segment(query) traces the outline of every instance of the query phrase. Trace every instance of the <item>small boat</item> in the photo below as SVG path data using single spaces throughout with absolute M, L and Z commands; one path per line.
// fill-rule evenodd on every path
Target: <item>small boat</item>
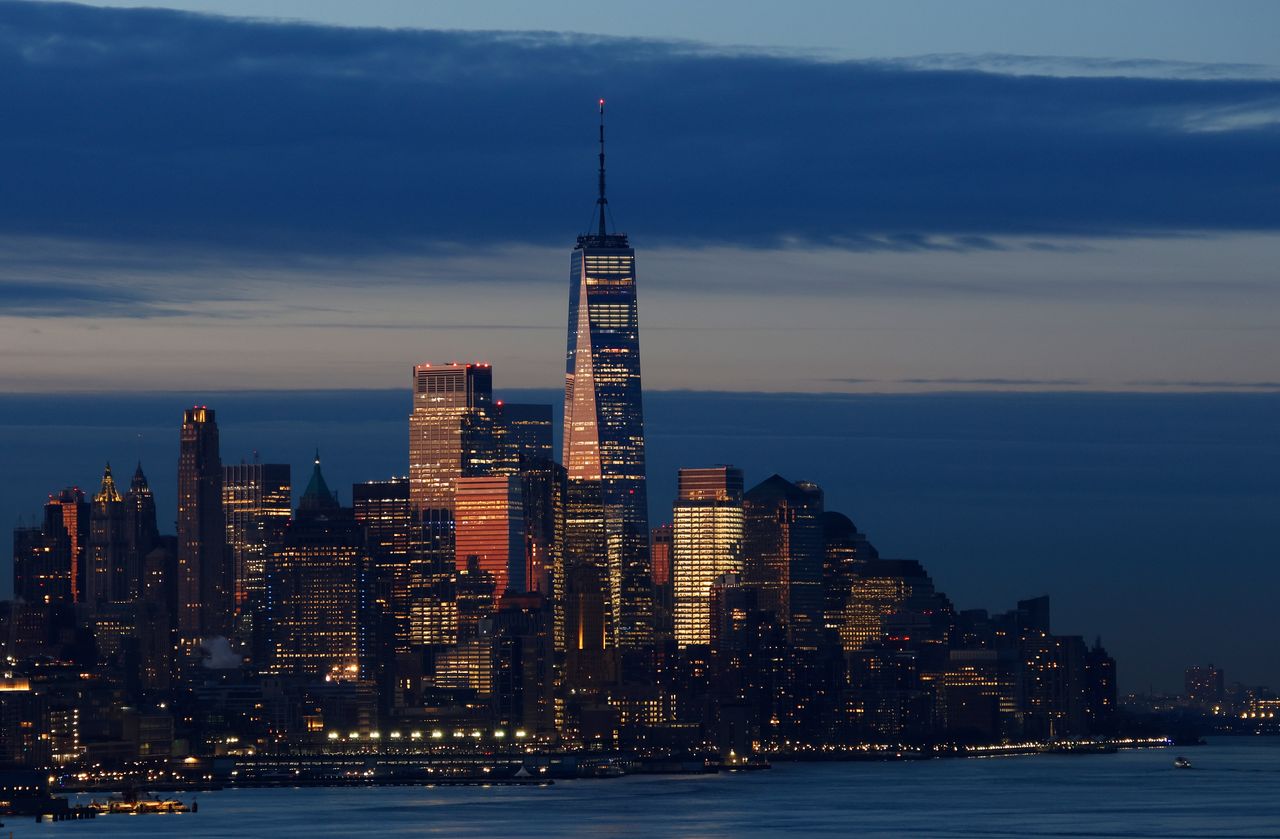
M 148 814 L 173 814 L 194 812 L 195 803 L 189 808 L 185 803 L 175 799 L 159 799 L 145 795 L 140 795 L 135 792 L 127 792 L 123 795 L 110 797 L 103 801 L 92 800 L 87 807 L 97 814 L 105 815 L 114 814 L 143 815 Z
M 1187 769 L 1193 766 L 1187 757 L 1179 756 L 1175 759 L 1173 764 L 1175 768 L 1183 769 Z

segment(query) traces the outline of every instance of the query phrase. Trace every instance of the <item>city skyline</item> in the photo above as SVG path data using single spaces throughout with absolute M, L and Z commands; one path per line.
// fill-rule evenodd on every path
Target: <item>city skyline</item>
M 364 820 L 413 831 L 427 805 L 443 830 L 737 835 L 859 828 L 871 835 L 990 831 L 993 813 L 1010 832 L 1139 830 L 1156 820 L 1194 833 L 1265 829 L 1280 713 L 1273 613 L 1280 500 L 1280 210 L 1280 58 L 1258 34 L 1280 26 L 1280 7 L 1246 0 L 1210 21 L 1194 0 L 1084 0 L 1073 10 L 1012 0 L 805 0 L 790 8 L 752 0 L 732 9 L 656 0 L 642 20 L 580 0 L 519 4 L 177 0 L 155 9 L 131 0 L 0 0 L 5 197 L 0 202 L 0 517 L 13 516 L 11 566 L 0 585 L 0 816 L 42 823 L 130 815 L 199 813 L 208 830 L 252 823 L 283 835 Z M 1081 821 L 1081 794 L 1108 805 Z
M 1003 390 L 1233 391 L 1264 394 L 1278 389 L 1265 358 L 1272 330 L 1266 320 L 1274 310 L 1268 303 L 1275 286 L 1252 267 L 1222 260 L 1223 253 L 1264 266 L 1270 217 L 1242 206 L 1238 214 L 1213 217 L 1206 211 L 1184 206 L 1178 218 L 1156 218 L 1140 207 L 1116 207 L 1091 220 L 1080 206 L 1065 206 L 1056 213 L 1028 219 L 1025 229 L 1001 214 L 1010 208 L 978 202 L 975 223 L 986 232 L 940 226 L 941 232 L 886 232 L 867 229 L 864 211 L 828 217 L 833 226 L 796 236 L 782 227 L 731 229 L 742 217 L 710 218 L 699 232 L 707 241 L 695 244 L 675 228 L 682 224 L 655 225 L 654 193 L 635 189 L 646 180 L 636 166 L 636 156 L 650 164 L 669 161 L 636 144 L 646 129 L 631 121 L 623 135 L 623 182 L 631 185 L 624 220 L 639 211 L 640 226 L 654 246 L 644 252 L 645 274 L 654 278 L 644 286 L 646 312 L 656 308 L 659 320 L 652 327 L 647 313 L 645 330 L 653 329 L 663 340 L 646 342 L 645 367 L 661 384 L 650 393 L 712 382 L 729 391 L 746 387 L 753 391 L 826 392 L 842 389 L 872 391 Z M 397 267 L 373 272 L 373 288 L 361 290 L 361 300 L 384 299 L 404 310 L 408 275 L 427 268 L 421 279 L 431 287 L 438 269 L 451 275 L 443 286 L 434 286 L 431 311 L 442 313 L 440 323 L 360 322 L 366 310 L 350 295 L 337 308 L 355 308 L 354 317 L 343 311 L 329 323 L 311 322 L 304 329 L 338 339 L 329 346 L 342 360 L 320 357 L 300 367 L 287 352 L 262 352 L 269 348 L 253 344 L 267 334 L 284 338 L 296 326 L 282 310 L 258 306 L 252 293 L 238 298 L 248 307 L 236 317 L 214 311 L 229 299 L 187 299 L 182 306 L 208 307 L 192 321 L 194 309 L 158 312 L 156 300 L 132 295 L 147 291 L 155 264 L 135 248 L 138 238 L 123 227 L 113 232 L 113 242 L 83 239 L 56 264 L 44 262 L 33 239 L 25 233 L 15 240 L 9 256 L 24 271 L 52 269 L 59 282 L 71 277 L 70 285 L 49 284 L 35 293 L 9 275 L 0 276 L 7 298 L 17 305 L 5 315 L 33 339 L 6 357 L 19 361 L 4 372 L 18 371 L 12 392 L 47 389 L 54 393 L 82 390 L 79 384 L 91 380 L 94 388 L 117 389 L 113 377 L 128 368 L 128 382 L 152 381 L 160 391 L 173 385 L 161 365 L 172 363 L 175 357 L 165 352 L 130 358 L 112 355 L 131 341 L 167 343 L 162 331 L 173 327 L 183 334 L 182 348 L 198 359 L 194 368 L 183 365 L 184 387 L 196 386 L 202 393 L 219 389 L 218 376 L 226 376 L 237 388 L 287 384 L 296 387 L 320 381 L 315 375 L 324 372 L 326 384 L 377 384 L 391 369 L 358 348 L 378 345 L 377 354 L 400 353 L 396 369 L 421 358 L 490 357 L 507 384 L 543 384 L 547 356 L 542 348 L 560 327 L 541 324 L 554 304 L 563 310 L 562 297 L 540 278 L 553 272 L 541 266 L 562 258 L 562 251 L 544 243 L 549 222 L 533 214 L 529 226 L 506 224 L 508 243 L 499 247 L 470 241 L 471 251 L 463 255 L 454 244 L 423 240 L 392 242 L 381 233 L 353 226 L 352 253 L 297 239 L 297 229 L 262 230 L 255 248 L 279 247 L 283 258 L 270 270 L 282 272 L 266 283 L 253 266 L 263 251 L 241 263 L 243 288 L 295 294 L 294 280 L 273 284 L 295 270 L 307 258 L 309 275 L 320 280 L 314 289 L 322 298 L 341 286 L 328 284 L 326 271 L 336 264 L 351 272 L 390 259 Z M 1184 82 L 1203 83 L 1207 68 L 1163 68 L 1160 86 L 1154 84 L 1152 68 L 1114 73 L 1115 67 L 1094 67 L 1095 75 L 1129 86 L 1126 96 L 1173 95 L 1182 118 L 1202 120 L 1180 130 L 1208 151 L 1226 153 L 1225 137 L 1248 146 L 1271 131 L 1265 106 L 1273 80 L 1257 68 L 1216 68 L 1213 83 L 1194 95 Z M 957 61 L 947 65 L 868 69 L 863 65 L 815 62 L 780 55 L 774 61 L 761 61 L 760 72 L 814 73 L 817 80 L 825 73 L 868 73 L 894 90 L 910 89 L 910 82 L 929 80 L 943 86 L 974 72 L 979 82 L 1011 86 L 1010 101 L 1017 100 L 1020 74 L 1035 65 L 1029 61 L 1018 70 L 968 67 Z M 117 330 L 103 352 L 84 357 L 70 388 L 66 379 L 42 375 L 23 359 L 59 359 L 76 349 L 55 336 L 59 329 L 85 334 L 84 325 Z M 1019 348 L 1053 346 L 1050 354 L 1059 362 L 1094 364 L 1105 376 L 1069 370 L 1041 373 L 1029 362 L 1034 353 L 1008 353 L 1009 338 L 1020 339 Z M 247 253 L 213 236 L 200 243 L 176 231 L 161 231 L 172 255 L 190 245 L 239 260 Z M 305 40 L 318 30 L 293 24 L 222 21 L 228 28 L 247 27 L 266 38 L 296 36 Z M 103 277 L 122 267 L 130 276 L 109 281 L 110 288 L 94 289 L 74 278 L 100 256 L 105 258 Z M 1037 79 L 1049 93 L 1069 95 L 1080 78 L 1070 73 L 1049 73 Z M 1103 305 L 1082 333 L 1070 297 L 1075 295 Z M 974 359 L 963 356 L 973 341 L 987 344 L 985 351 L 1003 366 L 997 371 L 973 366 Z M 693 58 L 692 75 L 715 68 L 698 62 L 746 60 L 745 68 L 761 57 L 721 55 L 711 51 Z M 141 13 L 119 20 L 163 30 L 179 18 Z M 1166 303 L 1153 303 L 1156 291 L 1181 310 L 1161 313 L 1145 327 L 1131 321 L 1135 312 L 1149 314 Z M 515 312 L 533 316 L 518 322 L 476 323 L 470 314 Z M 1182 137 L 1157 133 L 1143 138 L 1134 135 L 1123 142 L 1169 141 L 1167 148 L 1176 158 Z M 224 364 L 231 346 L 263 360 L 258 365 Z M 248 342 L 220 341 L 215 352 L 200 343 L 202 334 L 248 336 Z M 1015 326 L 1003 335 L 985 330 L 983 318 L 993 315 Z M 1209 357 L 1221 351 L 1217 359 L 1251 367 L 1249 376 L 1230 374 Z M 654 105 L 631 91 L 623 97 L 643 117 Z M 1199 335 L 1199 330 L 1232 337 L 1205 339 L 1216 348 L 1207 354 L 1205 341 L 1184 341 L 1186 334 Z M 1051 269 L 1031 285 L 1017 276 L 1031 266 Z M 450 308 L 478 289 L 484 308 Z M 1224 171 L 1222 197 L 1240 186 L 1237 171 Z M 606 41 L 577 44 L 599 56 L 606 47 L 634 48 Z M 16 12 L 19 26 L 41 26 L 40 13 Z M 803 470 L 786 476 L 829 484 L 830 477 Z M 1228 308 L 1240 303 L 1242 308 L 1225 321 L 1214 322 L 1225 300 Z M 1000 309 L 1012 298 L 1020 298 L 1026 310 L 1012 315 Z M 440 349 L 425 354 L 407 347 L 408 341 L 427 342 Z M 911 556 L 936 567 L 936 551 L 915 551 Z M 184 281 L 204 285 L 203 275 L 180 267 Z M 482 44 L 488 36 L 475 35 L 441 44 Z M 1141 280 L 1113 282 L 1117 270 L 1144 275 Z M 802 222 L 825 205 L 821 201 L 796 213 Z M 655 47 L 663 63 L 679 52 L 660 44 Z M 1194 375 L 1175 376 L 1169 371 L 1189 369 L 1182 363 L 1193 357 Z M 87 15 L 78 20 L 87 39 L 95 20 Z M 64 23 L 85 12 L 64 8 L 58 12 Z M 752 483 L 781 468 L 777 465 L 751 474 Z M 1102 96 L 1108 85 L 1097 85 L 1077 93 Z M 1054 269 L 1076 276 L 1062 284 L 1053 279 Z M 1070 322 L 1071 342 L 1054 330 Z M 1092 333 L 1123 326 L 1129 335 Z M 1162 334 L 1150 343 L 1142 337 L 1144 328 Z M 894 297 L 907 307 L 877 308 Z M 80 482 L 88 496 L 97 486 L 96 480 Z M 1194 310 L 1198 317 L 1189 334 L 1185 320 Z M 953 368 L 961 374 L 935 373 L 938 364 Z M 189 18 L 191 25 L 212 25 L 210 18 Z M 767 284 L 785 276 L 785 292 Z M 82 475 L 100 467 L 87 463 L 76 467 Z M 647 509 L 667 509 L 665 500 L 654 500 Z M 899 284 L 903 267 L 917 276 Z M 316 341 L 293 342 L 311 353 Z M 389 473 L 355 475 L 360 480 L 384 477 Z M 1144 186 L 1120 180 L 1118 190 Z M 958 329 L 965 333 L 959 344 L 949 343 Z M 117 443 L 110 459 L 123 464 Z M 64 482 L 59 480 L 40 490 L 52 492 Z M 59 345 L 54 350 L 40 349 L 45 340 Z M 311 257 L 303 257 L 299 248 L 316 248 Z M 56 311 L 48 301 L 55 298 L 66 310 Z M 460 225 L 447 235 L 465 238 Z M 1119 140 L 1111 151 L 1123 153 L 1126 146 Z M 714 109 L 697 117 L 715 121 Z M 662 476 L 663 482 L 674 483 L 674 472 Z M 1171 264 L 1147 264 L 1152 256 Z M 1083 335 L 1087 346 L 1070 345 Z M 691 275 L 699 278 L 696 284 L 683 285 Z M 1247 204 L 1247 191 L 1234 193 Z M 1266 155 L 1252 162 L 1266 167 Z M 576 193 L 583 184 L 569 178 Z M 484 350 L 489 343 L 499 349 L 492 354 Z M 65 233 L 55 231 L 54 239 L 65 240 Z M 1123 369 L 1131 361 L 1135 366 L 1131 374 Z M 738 378 L 739 371 L 749 371 L 749 378 Z M 743 261 L 744 245 L 752 258 Z M 824 126 L 814 123 L 815 137 Z M 1129 224 L 1122 233 L 1114 224 Z M 895 365 L 906 372 L 893 376 Z M 937 206 L 931 223 L 938 225 Z M 850 511 L 862 521 L 858 507 Z M 58 370 L 71 369 L 57 361 Z M 77 254 L 72 265 L 67 254 Z M 660 320 L 675 315 L 676 322 Z M 699 465 L 686 460 L 680 466 Z

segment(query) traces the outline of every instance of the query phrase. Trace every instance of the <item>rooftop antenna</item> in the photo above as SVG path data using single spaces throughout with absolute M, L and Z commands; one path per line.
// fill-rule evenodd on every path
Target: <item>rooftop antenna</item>
M 605 184 L 605 134 L 604 115 L 605 101 L 602 97 L 599 101 L 599 113 L 600 117 L 599 134 L 600 149 L 599 154 L 599 195 L 597 203 L 599 208 L 599 235 L 602 239 L 606 234 L 606 210 L 607 202 Z

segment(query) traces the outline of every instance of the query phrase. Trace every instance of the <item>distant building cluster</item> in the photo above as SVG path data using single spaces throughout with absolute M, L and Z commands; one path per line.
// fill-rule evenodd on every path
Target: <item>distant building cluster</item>
M 1234 682 L 1228 683 L 1223 669 L 1212 664 L 1191 666 L 1184 669 L 1184 691 L 1176 696 L 1151 693 L 1126 695 L 1121 704 L 1128 718 L 1151 729 L 1162 728 L 1169 731 L 1193 733 L 1195 737 L 1210 732 L 1240 734 L 1280 734 L 1280 694 L 1268 687 Z
M 178 756 L 386 749 L 492 748 L 505 742 L 536 748 L 662 755 L 788 753 L 872 744 L 1046 742 L 1111 733 L 1116 725 L 1115 663 L 1100 645 L 1052 632 L 1048 597 L 1023 601 L 1011 612 L 957 611 L 916 561 L 883 557 L 847 516 L 828 508 L 820 485 L 773 475 L 751 486 L 732 465 L 681 468 L 670 523 L 652 526 L 648 513 L 634 252 L 624 234 L 606 232 L 602 145 L 599 226 L 572 251 L 562 439 L 556 458 L 551 405 L 510 404 L 494 398 L 492 367 L 477 363 L 420 364 L 413 368 L 407 475 L 355 484 L 345 505 L 324 479 L 319 454 L 295 505 L 294 477 L 286 463 L 222 463 L 216 410 L 202 405 L 184 411 L 179 433 L 176 535 L 161 534 L 153 495 L 140 465 L 122 493 L 109 466 L 95 495 L 71 487 L 50 495 L 41 522 L 14 531 L 14 600 L 0 608 L 0 761 L 50 768 Z

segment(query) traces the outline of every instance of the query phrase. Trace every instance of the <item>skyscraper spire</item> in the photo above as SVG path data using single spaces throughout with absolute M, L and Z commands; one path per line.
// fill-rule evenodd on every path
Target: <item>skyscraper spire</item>
M 142 492 L 150 493 L 148 482 L 142 468 L 140 460 L 139 460 L 131 482 L 130 490 L 135 493 Z
M 99 502 L 119 502 L 122 500 L 116 488 L 109 462 L 107 462 L 105 468 L 102 480 L 100 492 L 94 497 L 94 501 Z
M 605 173 L 605 142 L 604 111 L 605 101 L 602 97 L 599 101 L 599 113 L 600 117 L 599 132 L 599 194 L 598 198 L 599 218 L 599 227 L 598 234 L 602 239 L 606 234 L 606 209 L 607 205 Z

